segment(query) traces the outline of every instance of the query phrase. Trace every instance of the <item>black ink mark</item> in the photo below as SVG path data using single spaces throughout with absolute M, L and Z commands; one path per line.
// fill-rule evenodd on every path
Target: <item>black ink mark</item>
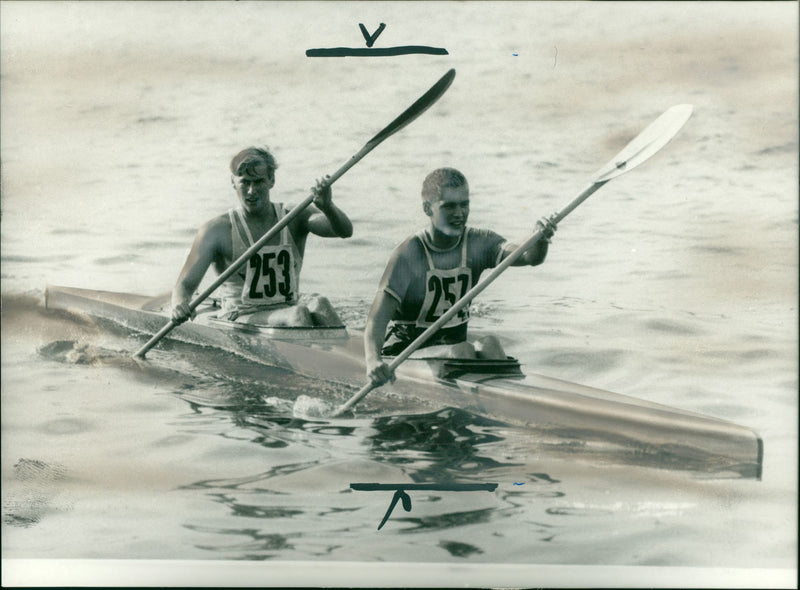
M 393 56 L 411 54 L 448 55 L 447 50 L 443 48 L 415 45 L 401 46 L 385 48 L 372 48 L 374 42 L 386 27 L 385 23 L 381 23 L 378 29 L 371 36 L 363 24 L 359 22 L 359 27 L 364 38 L 366 40 L 367 48 L 338 47 L 330 48 L 319 48 L 306 50 L 306 57 L 337 57 L 360 56 Z
M 448 55 L 447 49 L 425 46 L 397 46 L 399 47 L 381 48 L 350 48 L 346 47 L 310 49 L 306 50 L 306 57 L 352 57 L 375 56 L 392 56 L 412 54 Z
M 498 485 L 497 483 L 481 484 L 416 484 L 412 483 L 396 484 L 360 483 L 351 483 L 350 488 L 357 491 L 376 491 L 399 490 L 415 490 L 438 491 L 454 491 L 458 492 L 475 491 L 495 491 Z
M 398 501 L 402 501 L 403 507 L 406 512 L 410 512 L 412 506 L 411 499 L 405 490 L 424 490 L 447 491 L 461 492 L 472 491 L 486 491 L 493 492 L 499 485 L 495 483 L 485 484 L 388 484 L 365 483 L 351 483 L 350 488 L 357 491 L 378 491 L 395 490 L 395 493 L 385 514 L 378 527 L 378 531 L 382 528 L 390 516 Z
M 381 23 L 378 29 L 371 36 L 365 27 L 362 23 L 359 23 L 359 27 L 366 41 L 367 47 L 372 47 L 375 41 L 385 28 L 386 27 L 385 23 Z
M 398 489 L 393 496 L 392 500 L 386 512 L 377 529 L 380 530 L 384 525 L 388 519 L 399 499 L 402 500 L 403 507 L 406 512 L 410 512 L 411 508 L 411 499 L 405 491 L 401 489 Z

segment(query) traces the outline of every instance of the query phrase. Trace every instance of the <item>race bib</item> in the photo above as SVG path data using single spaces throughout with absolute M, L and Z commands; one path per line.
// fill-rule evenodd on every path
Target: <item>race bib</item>
M 294 269 L 293 255 L 289 246 L 265 246 L 250 258 L 247 264 L 245 281 L 242 292 L 242 300 L 243 304 L 260 305 L 265 305 L 294 302 L 297 288 L 297 275 Z
M 471 285 L 471 273 L 468 267 L 460 267 L 455 269 L 445 270 L 432 269 L 427 271 L 426 278 L 426 293 L 420 314 L 416 321 L 417 327 L 428 327 L 434 323 L 468 292 Z M 469 307 L 465 306 L 442 327 L 445 328 L 454 327 L 469 321 Z

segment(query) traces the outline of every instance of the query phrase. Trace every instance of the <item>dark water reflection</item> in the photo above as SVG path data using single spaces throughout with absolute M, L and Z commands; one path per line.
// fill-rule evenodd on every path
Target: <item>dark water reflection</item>
M 236 555 L 239 559 L 250 560 L 262 560 L 280 556 L 280 552 L 293 550 L 294 548 L 287 535 L 270 533 L 265 533 L 261 528 L 232 528 L 206 527 L 186 524 L 185 529 L 204 535 L 223 535 L 223 540 L 227 536 L 234 537 L 238 541 L 230 542 L 220 541 L 216 543 L 200 543 L 195 546 L 199 549 L 210 551 L 215 553 Z
M 241 503 L 236 497 L 223 493 L 208 494 L 213 500 L 230 508 L 232 516 L 266 519 L 287 518 L 297 515 L 302 514 L 302 510 L 288 508 L 277 506 L 267 506 Z
M 353 425 L 319 420 L 310 420 L 287 415 L 275 411 L 251 414 L 248 410 L 255 406 L 232 413 L 232 420 L 238 425 L 256 431 L 259 436 L 251 441 L 264 446 L 280 447 L 288 444 L 286 440 L 292 430 L 320 436 L 319 441 L 309 440 L 309 444 L 323 444 L 322 439 L 357 436 L 363 441 L 368 458 L 383 463 L 402 466 L 415 482 L 448 482 L 461 478 L 484 474 L 489 470 L 520 465 L 501 461 L 490 456 L 490 452 L 482 452 L 482 448 L 504 442 L 498 433 L 502 423 L 484 418 L 456 408 L 446 408 L 432 413 L 378 417 L 364 424 Z
M 516 465 L 515 463 L 504 463 L 481 453 L 481 446 L 500 442 L 504 439 L 493 431 L 492 427 L 500 427 L 504 424 L 453 408 L 446 408 L 436 412 L 419 415 L 404 415 L 376 418 L 371 425 L 378 432 L 365 438 L 370 445 L 370 454 L 378 460 L 401 465 L 415 465 L 408 473 L 417 482 L 433 481 L 440 483 L 484 473 L 488 470 Z
M 407 527 L 400 531 L 403 534 L 420 532 L 424 530 L 429 530 L 433 529 L 438 530 L 487 523 L 491 521 L 496 512 L 494 508 L 487 508 L 473 511 L 453 512 L 444 513 L 422 518 L 405 517 L 396 519 L 412 525 L 411 527 Z

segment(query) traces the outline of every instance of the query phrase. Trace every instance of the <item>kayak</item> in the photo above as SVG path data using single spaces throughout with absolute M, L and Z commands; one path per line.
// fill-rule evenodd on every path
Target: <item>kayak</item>
M 371 406 L 378 404 L 382 396 L 402 396 L 410 401 L 422 399 L 429 408 L 455 407 L 506 424 L 529 428 L 535 440 L 552 442 L 547 448 L 564 453 L 590 453 L 594 456 L 652 467 L 700 472 L 715 477 L 762 478 L 763 440 L 752 429 L 717 418 L 540 375 L 524 373 L 517 359 L 492 360 L 425 357 L 423 348 L 396 369 L 397 380 L 376 390 Z M 221 349 L 259 363 L 348 388 L 358 388 L 366 381 L 362 332 L 345 326 L 323 327 L 273 327 L 230 321 L 216 317 L 220 309 L 211 302 L 198 306 L 196 318 L 173 329 L 167 339 Z M 169 298 L 58 286 L 46 287 L 45 308 L 81 313 L 147 335 L 155 333 L 169 321 Z M 328 387 L 320 395 L 334 395 Z

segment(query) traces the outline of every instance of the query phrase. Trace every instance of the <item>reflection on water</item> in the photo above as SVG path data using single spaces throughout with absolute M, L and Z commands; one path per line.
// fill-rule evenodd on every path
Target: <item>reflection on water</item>
M 206 535 L 212 535 L 214 539 L 219 539 L 219 535 L 223 535 L 222 540 L 212 541 L 197 544 L 195 548 L 217 553 L 236 555 L 241 559 L 250 560 L 268 559 L 279 555 L 281 551 L 293 550 L 294 546 L 289 541 L 289 537 L 285 535 L 272 533 L 265 533 L 257 528 L 228 528 L 206 527 L 187 524 L 185 529 Z M 233 540 L 226 540 L 226 536 L 230 536 Z M 246 540 L 241 540 L 242 536 Z
M 417 482 L 443 482 L 473 477 L 484 473 L 489 469 L 511 465 L 481 454 L 481 445 L 500 442 L 503 438 L 492 432 L 491 427 L 503 424 L 454 408 L 446 408 L 436 412 L 420 415 L 402 415 L 378 418 L 373 421 L 372 426 L 378 432 L 366 438 L 371 445 L 370 453 L 375 459 L 395 464 L 415 466 L 408 474 Z
M 403 529 L 401 533 L 415 533 L 427 529 L 434 529 L 438 530 L 452 528 L 461 527 L 490 522 L 495 512 L 495 508 L 489 508 L 474 511 L 456 512 L 451 512 L 423 518 L 406 517 L 397 519 L 412 526 Z

